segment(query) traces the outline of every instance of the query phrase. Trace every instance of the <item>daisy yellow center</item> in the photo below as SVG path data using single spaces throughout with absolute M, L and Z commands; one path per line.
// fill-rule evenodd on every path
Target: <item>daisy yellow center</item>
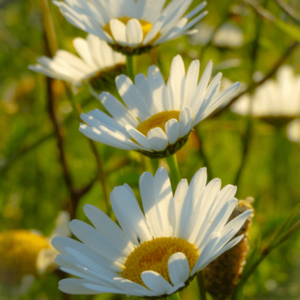
M 0 233 L 0 283 L 15 284 L 19 283 L 22 277 L 30 274 L 34 275 L 37 273 L 36 264 L 37 258 L 40 251 L 44 249 L 49 248 L 50 246 L 45 237 L 32 233 L 26 230 L 13 230 L 9 231 Z
M 152 116 L 138 125 L 136 129 L 140 132 L 146 136 L 151 129 L 158 127 L 162 129 L 165 133 L 165 124 L 171 119 L 176 119 L 178 122 L 179 120 L 180 111 L 165 111 L 163 112 L 162 112 Z
M 138 20 L 141 25 L 143 33 L 143 39 L 149 33 L 152 27 L 152 23 L 148 22 L 144 20 Z M 112 32 L 110 27 L 110 23 L 107 23 L 103 28 L 103 30 L 109 34 L 109 35 L 113 37 Z M 121 18 L 116 18 L 120 21 L 125 25 L 133 18 L 127 18 L 129 17 L 125 16 Z M 154 39 L 151 41 L 153 42 L 157 40 L 160 36 L 160 33 L 158 33 Z
M 170 257 L 174 254 L 178 252 L 182 252 L 186 257 L 188 261 L 189 265 L 191 271 L 195 264 L 199 256 L 198 251 L 195 246 L 184 240 L 180 238 L 163 237 L 161 238 L 157 238 L 143 243 L 132 252 L 128 257 L 125 263 L 125 268 L 123 272 L 123 277 L 139 284 L 144 285 L 144 284 L 141 278 L 141 274 L 142 272 L 151 270 L 156 272 L 163 276 L 167 281 L 171 282 L 170 280 L 168 268 L 168 261 Z

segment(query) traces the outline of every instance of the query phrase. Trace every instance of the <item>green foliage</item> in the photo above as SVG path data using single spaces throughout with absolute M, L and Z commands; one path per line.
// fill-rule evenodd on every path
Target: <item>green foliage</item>
M 0 206 L 0 231 L 22 228 L 39 230 L 46 236 L 50 234 L 59 211 L 65 209 L 70 193 L 64 179 L 55 136 L 47 108 L 45 77 L 27 70 L 27 65 L 35 63 L 36 58 L 45 54 L 42 26 L 38 0 L 24 1 L 11 0 L 0 9 L 0 41 Z M 242 47 L 234 48 L 217 46 L 210 42 L 205 46 L 191 45 L 189 39 L 185 37 L 163 44 L 157 49 L 157 64 L 167 80 L 172 58 L 179 53 L 184 59 L 187 67 L 193 59 L 201 57 L 201 74 L 208 61 L 212 59 L 214 63 L 213 75 L 220 71 L 230 80 L 244 82 L 249 86 L 253 79 L 249 71 L 254 63 L 254 70 L 267 74 L 279 58 L 294 41 L 300 41 L 299 26 L 291 23 L 286 14 L 271 6 L 272 13 L 279 17 L 275 23 L 263 22 L 255 62 L 252 58 L 253 45 L 258 17 L 244 2 L 230 0 L 224 1 L 213 0 L 208 3 L 209 14 L 201 21 L 217 27 L 226 21 L 242 29 L 244 40 Z M 254 197 L 255 216 L 250 234 L 250 242 L 253 254 L 258 252 L 258 239 L 262 236 L 264 242 L 269 240 L 275 229 L 282 225 L 281 234 L 292 224 L 283 223 L 289 213 L 300 200 L 300 146 L 288 140 L 283 130 L 280 136 L 274 127 L 254 118 L 248 153 L 239 180 L 237 196 L 241 200 L 249 196 Z M 220 177 L 223 185 L 233 184 L 242 161 L 247 118 L 227 110 L 215 118 L 204 120 L 197 129 L 201 136 L 201 144 L 194 133 L 185 147 L 177 154 L 181 177 L 189 180 L 200 167 L 208 166 L 211 178 Z M 94 181 L 90 189 L 80 200 L 75 217 L 87 221 L 82 209 L 84 204 L 89 203 L 106 210 L 102 188 L 97 180 L 97 166 L 87 139 L 78 130 L 79 122 L 67 96 L 65 87 L 60 81 L 53 81 L 53 87 L 58 105 L 58 115 L 64 124 L 65 152 L 74 186 L 79 189 Z M 295 300 L 300 298 L 299 278 L 300 262 L 300 237 L 298 233 L 279 247 L 260 265 L 244 287 L 244 299 L 286 299 Z M 131 186 L 139 199 L 138 178 L 149 166 L 138 153 L 131 153 L 97 143 L 97 150 L 105 163 L 104 168 L 109 192 L 116 186 L 126 183 Z M 58 291 L 57 284 L 60 275 L 51 274 L 36 280 L 29 294 L 18 299 L 77 299 L 114 300 L 127 298 L 119 295 L 75 296 L 67 297 Z M 73 52 L 72 38 L 86 35 L 68 23 L 50 2 L 50 9 L 52 14 L 60 48 Z M 84 113 L 96 108 L 102 109 L 99 101 L 92 97 L 87 88 L 80 88 L 75 100 L 83 107 Z M 154 51 L 136 58 L 135 72 L 146 74 L 148 67 L 153 64 Z M 183 300 L 199 298 L 198 290 L 194 282 L 180 294 Z M 299 73 L 300 69 L 299 48 L 285 60 Z M 299 0 L 289 2 L 299 8 Z M 254 254 L 247 260 L 251 263 L 256 259 Z M 238 65 L 231 65 L 233 59 L 238 61 Z M 299 208 L 293 212 L 299 218 Z M 9 299 L 1 295 L 0 300 Z M 194 1 L 195 7 L 199 1 Z

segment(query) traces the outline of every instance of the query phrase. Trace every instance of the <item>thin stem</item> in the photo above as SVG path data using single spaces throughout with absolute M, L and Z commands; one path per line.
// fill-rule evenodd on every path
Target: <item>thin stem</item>
M 134 56 L 132 55 L 128 55 L 127 58 L 127 74 L 130 78 L 133 82 L 134 80 Z
M 40 0 L 40 8 L 42 16 L 43 25 L 48 42 L 49 46 L 49 50 L 51 55 L 53 57 L 58 49 L 58 43 L 54 26 L 50 12 L 49 4 L 48 0 Z
M 201 300 L 205 300 L 207 299 L 206 294 L 206 289 L 204 284 L 203 273 L 201 270 L 197 275 L 197 280 L 199 289 L 200 297 Z
M 179 182 L 181 177 L 180 174 L 178 166 L 176 154 L 166 157 L 167 162 L 170 170 L 170 174 L 173 182 L 173 187 L 175 187 L 176 188 Z
M 251 97 L 249 104 L 248 113 L 249 111 L 248 116 L 245 135 L 244 141 L 244 145 L 243 150 L 241 163 L 236 175 L 235 181 L 235 185 L 238 185 L 240 179 L 246 163 L 248 155 L 251 140 L 253 124 L 252 117 L 252 112 L 253 100 Z M 255 70 L 258 53 L 259 47 L 259 41 L 261 36 L 263 24 L 262 20 L 258 20 L 256 27 L 255 34 L 255 38 L 253 42 L 252 49 L 250 53 L 251 65 L 251 67 L 249 71 L 249 78 L 250 86 L 254 85 L 253 75 Z M 249 91 L 253 93 L 254 88 L 253 88 Z M 264 0 L 265 5 L 266 4 L 268 0 Z
M 104 169 L 102 159 L 97 150 L 97 149 L 96 145 L 94 141 L 88 138 L 86 139 L 88 139 L 91 150 L 95 158 L 98 172 L 98 177 L 100 184 L 102 188 L 103 195 L 107 210 L 107 214 L 110 215 L 111 211 L 111 210 L 108 191 L 108 187 L 107 183 Z M 66 86 L 68 97 L 72 105 L 77 117 L 79 121 L 81 121 L 80 116 L 82 109 L 79 103 L 75 103 L 73 95 L 70 90 L 68 86 Z
M 178 292 L 176 293 L 175 293 L 167 297 L 168 300 L 181 300 L 181 299 Z
M 291 7 L 284 1 L 282 0 L 275 0 L 275 2 L 279 7 L 285 11 L 285 13 L 289 15 L 293 20 L 299 24 L 300 24 L 300 15 Z

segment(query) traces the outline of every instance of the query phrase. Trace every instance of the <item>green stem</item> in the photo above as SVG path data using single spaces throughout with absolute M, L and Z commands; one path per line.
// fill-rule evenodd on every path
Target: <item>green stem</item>
M 134 80 L 134 56 L 132 55 L 128 55 L 127 58 L 127 74 L 130 78 L 133 82 Z
M 206 294 L 206 289 L 204 283 L 203 275 L 202 271 L 200 271 L 197 276 L 197 280 L 199 289 L 200 297 L 201 300 L 205 300 L 207 299 Z
M 170 170 L 170 174 L 173 182 L 173 186 L 176 188 L 181 178 L 178 166 L 176 154 L 166 157 L 167 162 Z
M 168 300 L 181 300 L 181 299 L 178 292 L 176 293 L 175 293 L 167 297 Z

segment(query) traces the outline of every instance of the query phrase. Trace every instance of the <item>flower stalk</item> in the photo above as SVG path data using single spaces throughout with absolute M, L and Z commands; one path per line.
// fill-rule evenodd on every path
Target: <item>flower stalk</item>
M 177 186 L 179 182 L 181 177 L 180 174 L 177 159 L 176 154 L 166 157 L 166 160 L 168 164 L 171 176 L 173 182 L 173 186 Z
M 134 56 L 132 55 L 128 55 L 127 58 L 126 63 L 127 61 L 127 74 L 129 78 L 133 81 L 134 81 L 135 72 L 134 71 Z

